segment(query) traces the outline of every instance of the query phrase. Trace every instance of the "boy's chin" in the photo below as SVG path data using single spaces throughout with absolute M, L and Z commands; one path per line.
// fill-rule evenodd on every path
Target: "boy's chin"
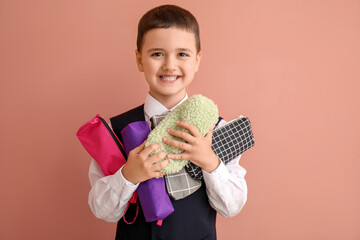
M 167 91 L 157 92 L 155 93 L 150 91 L 150 95 L 151 95 L 155 98 L 163 98 L 161 99 L 168 98 L 177 98 L 175 97 L 181 98 L 185 96 L 186 92 L 185 88 L 180 91 L 175 91 L 177 90 L 169 91 L 171 90 Z

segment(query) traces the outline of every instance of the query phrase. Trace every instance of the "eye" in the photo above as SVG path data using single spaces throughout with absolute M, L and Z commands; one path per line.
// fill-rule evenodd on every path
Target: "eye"
M 187 57 L 190 56 L 186 53 L 182 52 L 178 54 L 179 56 L 183 57 Z
M 155 52 L 150 56 L 160 57 L 158 56 L 162 56 L 164 55 L 160 52 Z

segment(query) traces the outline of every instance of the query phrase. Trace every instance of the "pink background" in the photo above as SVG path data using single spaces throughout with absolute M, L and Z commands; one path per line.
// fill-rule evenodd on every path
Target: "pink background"
M 356 0 L 333 0 L 295 1 L 282 0 L 198 1 L 171 1 L 190 10 L 197 18 L 201 27 L 203 58 L 199 71 L 188 93 L 200 93 L 213 99 L 219 106 L 221 115 L 228 121 L 241 114 L 251 118 L 257 145 L 242 156 L 241 164 L 248 172 L 246 177 L 249 190 L 248 201 L 241 213 L 230 219 L 218 218 L 218 239 L 250 239 L 251 240 L 306 239 L 347 240 L 360 239 L 360 152 L 359 148 L 360 122 L 360 2 Z M 87 176 L 90 158 L 74 135 L 80 126 L 98 113 L 108 118 L 143 103 L 147 88 L 142 73 L 137 71 L 134 54 L 138 19 L 149 9 L 166 2 L 162 1 L 114 1 L 75 0 L 53 1 L 42 0 L 22 1 L 0 0 L 0 101 L 1 107 L 0 142 L 0 239 L 113 239 L 116 225 L 95 218 L 88 207 L 87 198 L 90 187 Z

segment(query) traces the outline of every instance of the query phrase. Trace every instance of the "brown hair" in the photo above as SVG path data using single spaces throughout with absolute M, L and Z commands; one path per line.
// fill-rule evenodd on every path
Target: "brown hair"
M 137 44 L 137 48 L 138 52 L 141 52 L 143 38 L 146 32 L 152 29 L 159 28 L 166 28 L 173 27 L 185 30 L 189 32 L 194 33 L 195 37 L 196 45 L 197 52 L 199 53 L 201 49 L 200 44 L 200 39 L 199 26 L 197 21 L 195 17 L 188 11 L 180 7 L 173 5 L 163 5 L 152 9 L 143 15 L 139 22 L 138 27 Z

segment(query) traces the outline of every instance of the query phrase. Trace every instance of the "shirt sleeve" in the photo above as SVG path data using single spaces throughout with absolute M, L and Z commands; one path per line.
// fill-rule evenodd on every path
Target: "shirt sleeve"
M 89 193 L 88 203 L 92 211 L 96 217 L 104 220 L 110 222 L 118 222 L 123 215 L 128 203 L 134 192 L 137 188 L 139 184 L 134 184 L 128 181 L 123 177 L 121 167 L 114 175 L 104 176 L 98 163 L 93 159 L 92 160 L 89 170 L 89 178 L 91 186 L 91 189 Z
M 128 204 L 128 202 L 139 185 L 140 184 L 134 184 L 126 180 L 122 173 L 122 166 L 114 175 L 104 176 L 104 175 L 99 164 L 93 159 L 92 159 L 89 170 L 89 179 L 91 188 L 88 199 L 88 203 L 93 213 L 96 217 L 104 220 L 110 222 L 117 222 L 123 216 Z M 111 122 L 108 126 L 112 129 Z
M 241 155 L 231 160 L 231 161 L 225 165 L 222 161 L 216 170 L 210 173 L 203 170 L 204 181 L 206 185 L 206 189 L 210 204 L 218 213 L 225 217 L 231 217 L 237 215 L 241 210 L 246 202 L 247 198 L 247 185 L 245 180 L 246 170 L 239 165 Z M 223 120 L 218 124 L 221 126 L 227 123 Z

